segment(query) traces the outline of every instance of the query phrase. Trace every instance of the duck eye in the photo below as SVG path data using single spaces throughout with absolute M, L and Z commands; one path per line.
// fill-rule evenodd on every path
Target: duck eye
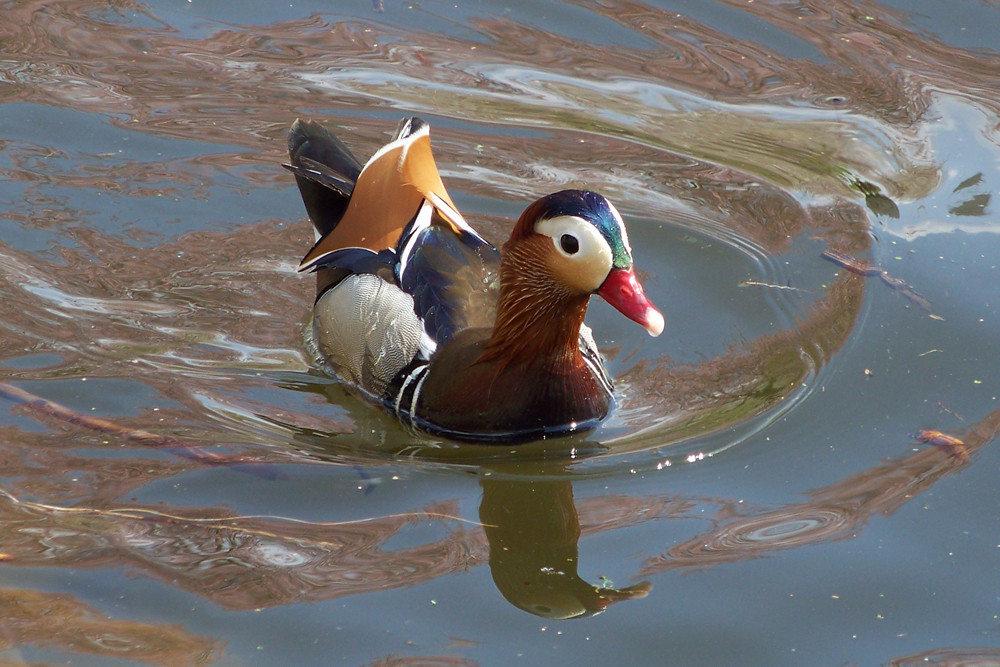
M 577 238 L 570 234 L 563 234 L 560 238 L 560 245 L 563 251 L 571 255 L 577 253 L 579 250 L 579 242 Z

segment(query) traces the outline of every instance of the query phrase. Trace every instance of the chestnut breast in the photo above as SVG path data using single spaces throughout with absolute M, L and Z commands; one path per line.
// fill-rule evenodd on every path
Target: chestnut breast
M 434 356 L 419 390 L 414 418 L 415 425 L 444 434 L 493 433 L 508 440 L 521 434 L 525 439 L 549 433 L 561 433 L 592 426 L 606 416 L 611 406 L 611 397 L 605 383 L 580 355 L 551 357 L 539 356 L 513 362 L 507 359 L 482 358 L 492 330 L 480 328 L 462 330 Z

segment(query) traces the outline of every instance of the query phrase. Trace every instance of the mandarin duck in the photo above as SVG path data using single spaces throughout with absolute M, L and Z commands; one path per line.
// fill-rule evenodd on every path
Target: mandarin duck
M 606 198 L 590 191 L 566 190 L 540 198 L 525 209 L 500 252 L 468 224 L 445 189 L 431 152 L 428 124 L 416 117 L 402 120 L 392 140 L 362 165 L 344 144 L 316 122 L 296 120 L 289 133 L 290 165 L 318 239 L 298 269 L 317 272 L 317 294 L 313 315 L 313 338 L 324 363 L 342 380 L 396 414 L 406 424 L 428 433 L 456 439 L 495 442 L 523 441 L 592 428 L 608 415 L 613 402 L 613 386 L 584 318 L 591 295 L 596 293 L 655 337 L 664 329 L 663 315 L 648 301 L 633 271 L 631 251 L 622 216 Z

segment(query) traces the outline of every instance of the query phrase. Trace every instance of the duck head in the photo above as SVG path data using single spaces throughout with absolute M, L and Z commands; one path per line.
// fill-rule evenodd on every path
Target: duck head
M 578 302 L 582 299 L 584 310 L 590 294 L 597 294 L 627 317 L 643 326 L 651 336 L 658 336 L 664 328 L 664 318 L 648 299 L 635 275 L 628 235 L 621 215 L 611 202 L 601 195 L 589 191 L 565 190 L 544 197 L 531 204 L 523 213 L 503 249 L 501 271 L 503 276 L 505 264 L 517 267 L 512 282 L 526 282 L 537 290 L 548 293 L 548 298 L 557 301 Z

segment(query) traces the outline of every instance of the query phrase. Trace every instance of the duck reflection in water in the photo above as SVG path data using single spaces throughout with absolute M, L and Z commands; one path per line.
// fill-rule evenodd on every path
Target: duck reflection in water
M 556 619 L 580 618 L 601 613 L 613 603 L 646 596 L 651 589 L 649 582 L 642 582 L 620 589 L 594 585 L 581 578 L 577 572 L 581 530 L 571 482 L 567 480 L 516 480 L 485 477 L 480 481 L 483 492 L 479 513 L 489 544 L 489 561 L 492 577 L 499 591 L 513 605 L 538 616 Z

